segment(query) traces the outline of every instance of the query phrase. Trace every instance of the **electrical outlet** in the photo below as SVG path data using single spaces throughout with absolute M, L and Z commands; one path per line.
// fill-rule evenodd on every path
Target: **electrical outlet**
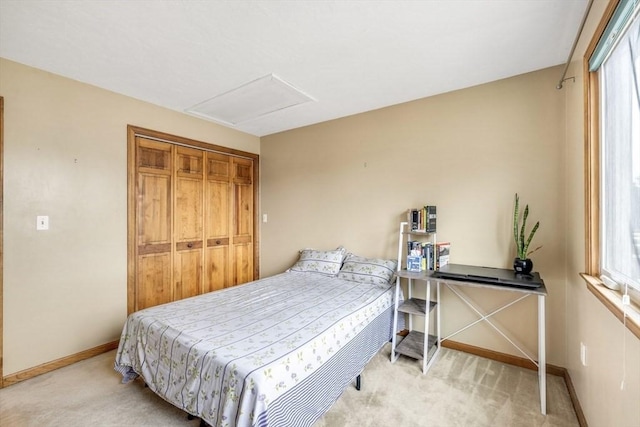
M 583 366 L 587 366 L 587 348 L 585 344 L 581 342 L 580 345 L 580 359 Z

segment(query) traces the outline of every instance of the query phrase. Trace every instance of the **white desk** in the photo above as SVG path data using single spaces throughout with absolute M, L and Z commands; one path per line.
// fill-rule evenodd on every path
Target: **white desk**
M 485 321 L 494 329 L 532 362 L 537 366 L 539 383 L 541 413 L 546 415 L 546 359 L 545 336 L 545 303 L 547 292 L 545 285 L 537 288 L 529 288 L 498 285 L 477 282 L 452 280 L 432 277 L 430 280 L 436 281 L 447 286 L 450 290 L 470 307 L 480 318 L 441 339 L 442 342 L 480 322 Z M 538 310 L 538 361 L 534 360 L 524 348 L 492 322 L 490 317 L 499 312 L 531 296 L 537 296 Z M 512 292 L 516 295 L 515 299 L 488 313 L 483 313 L 470 299 L 461 288 L 468 287 L 487 289 L 491 289 L 508 292 Z M 433 272 L 423 272 L 430 276 Z

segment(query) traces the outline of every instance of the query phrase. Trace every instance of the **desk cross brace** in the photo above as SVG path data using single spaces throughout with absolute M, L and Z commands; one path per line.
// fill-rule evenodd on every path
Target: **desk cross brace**
M 498 313 L 524 299 L 531 295 L 530 294 L 526 294 L 499 308 L 487 314 L 483 314 L 480 310 L 461 293 L 448 284 L 446 284 L 448 288 L 469 306 L 474 312 L 480 316 L 480 318 L 473 322 L 443 338 L 442 341 L 446 340 L 458 334 L 480 322 L 485 321 L 497 332 L 502 336 L 533 363 L 539 368 L 538 362 L 533 358 L 495 325 L 489 318 L 490 317 Z

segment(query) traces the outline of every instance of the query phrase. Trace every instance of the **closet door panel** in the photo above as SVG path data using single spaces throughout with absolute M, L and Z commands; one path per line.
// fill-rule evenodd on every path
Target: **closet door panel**
M 139 137 L 136 137 L 136 165 L 139 172 L 170 174 L 171 170 L 172 146 L 168 144 Z
M 201 294 L 202 292 L 202 247 L 192 250 L 185 250 L 177 251 L 175 259 L 176 259 L 174 276 L 175 284 L 174 300 L 182 299 Z
M 138 259 L 137 280 L 137 305 L 135 310 L 140 310 L 149 307 L 173 301 L 170 262 L 171 258 L 170 253 L 160 253 L 140 256 Z
M 229 238 L 230 198 L 229 182 L 211 181 L 207 182 L 207 218 L 206 235 L 208 239 L 221 238 Z
M 211 152 L 207 152 L 207 174 L 208 178 L 212 180 L 225 181 L 229 182 L 231 175 L 231 171 L 230 158 L 228 155 L 217 153 Z
M 231 173 L 231 166 L 229 156 L 217 153 L 208 152 L 206 156 L 207 160 L 206 181 L 206 211 L 205 234 L 207 243 L 205 288 L 209 291 L 222 289 L 231 285 L 230 258 L 230 241 Z
M 171 233 L 172 197 L 171 162 L 171 149 L 170 145 L 144 139 L 138 137 L 137 142 L 136 160 L 137 176 L 137 208 L 138 212 L 137 235 L 138 245 L 142 245 L 170 243 L 172 239 Z
M 203 179 L 204 153 L 201 151 L 182 147 L 178 147 L 176 151 L 176 188 L 175 211 L 175 225 L 174 234 L 177 242 L 194 241 L 203 241 L 203 227 L 204 203 L 203 196 L 204 186 Z
M 176 187 L 175 191 L 174 226 L 175 255 L 174 274 L 175 290 L 173 300 L 177 300 L 197 295 L 203 292 L 203 288 L 204 226 L 204 153 L 200 150 L 183 147 L 176 147 L 175 173 Z
M 232 214 L 234 222 L 234 242 L 236 237 L 245 236 L 253 236 L 253 217 L 254 213 L 253 200 L 253 179 L 252 175 L 253 167 L 253 163 L 251 159 L 233 158 L 232 160 L 234 199 L 234 204 Z
M 175 219 L 176 228 L 175 229 L 175 236 L 177 241 L 183 241 L 194 240 L 201 241 L 203 238 L 203 182 L 191 179 L 177 177 L 176 194 Z
M 209 247 L 206 253 L 206 260 L 207 270 L 205 280 L 205 292 L 209 292 L 222 289 L 230 286 L 229 275 L 229 246 L 227 241 L 227 244 L 217 246 Z
M 234 222 L 234 241 L 241 236 L 252 238 L 253 232 L 253 194 L 252 187 L 248 185 L 238 184 L 234 184 L 234 201 L 235 201 L 233 214 Z
M 253 244 L 251 243 L 234 244 L 233 265 L 233 277 L 232 281 L 233 285 L 236 285 L 248 282 L 254 280 L 253 275 Z
M 171 242 L 171 177 L 168 175 L 162 175 L 142 173 L 139 176 L 139 207 L 138 244 L 143 245 L 169 243 Z
M 134 309 L 138 310 L 148 307 L 173 301 L 172 272 L 172 216 L 173 204 L 172 181 L 172 151 L 170 145 L 144 139 L 138 137 L 136 149 L 136 165 L 137 171 L 136 192 L 137 210 L 136 233 L 136 252 L 137 258 L 135 300 Z
M 244 158 L 236 158 L 231 158 L 232 161 L 233 179 L 235 183 L 242 184 L 251 185 L 253 182 L 253 160 Z
M 232 281 L 234 285 L 243 283 L 254 280 L 253 251 L 253 243 L 254 239 L 253 232 L 254 213 L 253 176 L 253 163 L 251 159 L 237 158 L 232 158 L 233 184 L 233 208 L 232 212 L 233 224 L 233 232 L 232 236 L 233 246 L 233 277 Z

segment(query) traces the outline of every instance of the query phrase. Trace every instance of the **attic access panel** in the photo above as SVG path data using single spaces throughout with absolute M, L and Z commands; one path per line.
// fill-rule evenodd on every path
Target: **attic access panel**
M 198 104 L 185 110 L 188 113 L 210 120 L 232 125 L 236 125 L 280 110 L 315 100 L 273 74 L 269 74 Z

